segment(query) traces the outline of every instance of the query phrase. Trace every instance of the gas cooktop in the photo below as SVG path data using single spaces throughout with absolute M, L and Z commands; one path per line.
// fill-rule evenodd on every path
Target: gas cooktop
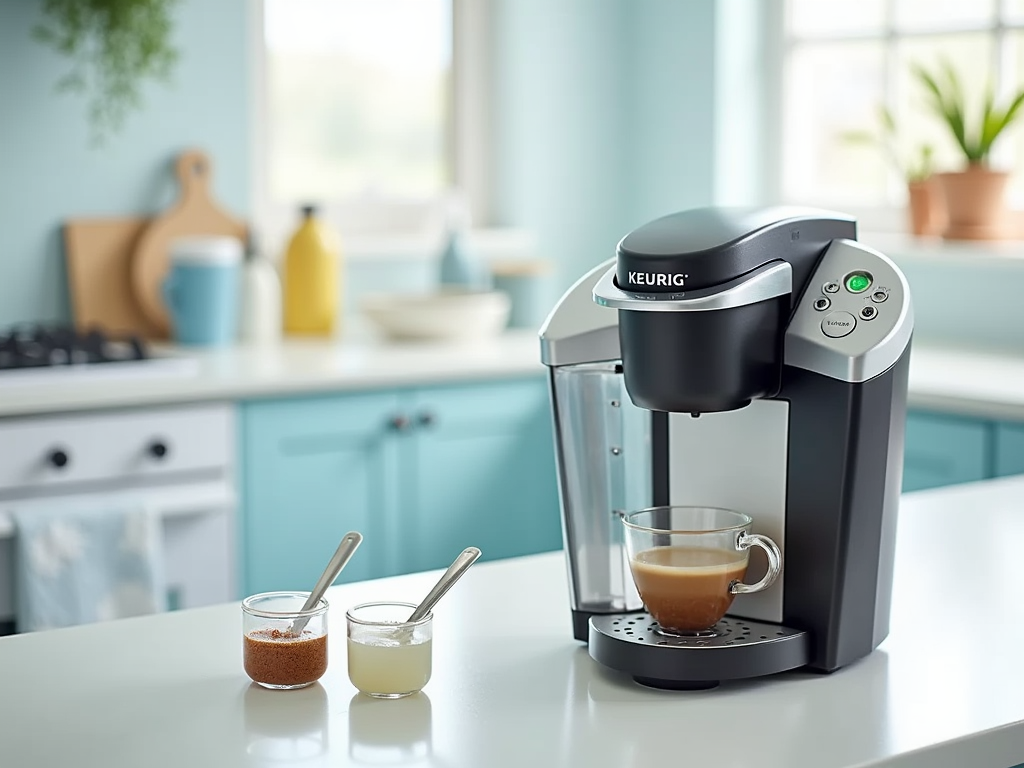
M 155 354 L 141 338 L 130 335 L 117 336 L 95 329 L 83 332 L 64 325 L 30 324 L 0 330 L 0 383 L 51 382 L 70 379 L 77 381 L 85 377 L 105 376 L 168 375 L 196 372 L 196 361 L 186 357 Z
M 97 330 L 81 333 L 70 327 L 62 326 L 33 325 L 15 327 L 5 331 L 0 329 L 0 370 L 35 368 L 145 360 L 149 355 L 141 340 L 135 337 L 112 338 Z

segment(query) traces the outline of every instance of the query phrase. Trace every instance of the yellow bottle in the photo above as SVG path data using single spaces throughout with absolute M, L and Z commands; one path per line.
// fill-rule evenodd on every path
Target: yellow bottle
M 332 335 L 336 330 L 339 302 L 340 247 L 335 233 L 319 219 L 314 206 L 303 206 L 303 221 L 290 240 L 285 257 L 284 282 L 284 329 L 286 334 L 303 335 Z

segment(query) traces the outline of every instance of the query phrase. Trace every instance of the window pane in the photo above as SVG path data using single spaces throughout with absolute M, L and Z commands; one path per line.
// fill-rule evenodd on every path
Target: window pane
M 993 74 L 994 50 L 992 36 L 984 33 L 932 36 L 906 39 L 899 42 L 895 75 L 895 101 L 894 114 L 899 131 L 899 141 L 902 158 L 912 156 L 922 144 L 926 143 L 934 147 L 937 170 L 958 170 L 966 161 L 945 124 L 929 107 L 925 89 L 911 71 L 911 63 L 917 63 L 934 73 L 938 71 L 938 64 L 944 57 L 951 63 L 964 87 L 966 98 L 966 122 L 968 135 L 980 129 L 980 112 L 986 86 Z
M 1003 12 L 1005 20 L 1012 23 L 1020 23 L 1024 22 L 1024 0 L 1003 0 Z
M 1024 113 L 1018 119 L 1007 128 L 994 145 L 992 163 L 995 167 L 1005 170 L 1024 169 Z M 1013 32 L 1007 35 L 1008 54 L 1007 59 L 1011 70 L 1007 73 L 1008 87 L 1004 92 L 1004 98 L 1008 99 L 1018 90 L 1024 88 L 1024 32 Z M 1009 193 L 1011 204 L 1018 208 L 1024 207 L 1024 177 L 1018 172 L 1011 176 Z
M 409 198 L 433 196 L 447 183 L 446 136 L 452 45 L 450 0 L 267 0 L 265 15 L 270 195 L 281 202 L 305 199 L 333 200 L 360 195 Z
M 787 201 L 806 204 L 881 204 L 885 202 L 887 171 L 881 156 L 874 147 L 852 142 L 844 135 L 851 131 L 875 131 L 878 126 L 878 109 L 883 99 L 883 44 L 879 41 L 800 45 L 793 50 L 786 73 L 783 133 L 783 191 Z
M 849 0 L 788 0 L 786 8 L 787 27 L 790 34 L 798 37 L 831 34 L 859 33 L 882 30 L 885 18 L 885 0 L 862 0 L 858 2 L 849 2 Z
M 989 24 L 994 20 L 995 0 L 895 0 L 895 25 L 900 30 L 930 29 L 954 30 L 964 26 L 976 26 Z

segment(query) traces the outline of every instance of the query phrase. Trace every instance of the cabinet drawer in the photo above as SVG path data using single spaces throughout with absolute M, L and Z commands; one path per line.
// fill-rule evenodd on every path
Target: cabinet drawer
M 97 481 L 131 481 L 139 478 L 207 470 L 224 470 L 230 467 L 234 443 L 233 405 L 225 404 L 205 404 L 193 406 L 0 420 L 0 493 L 22 489 L 50 488 Z
M 984 421 L 934 414 L 912 413 L 907 417 L 903 486 L 904 492 L 984 479 L 991 476 L 992 425 Z

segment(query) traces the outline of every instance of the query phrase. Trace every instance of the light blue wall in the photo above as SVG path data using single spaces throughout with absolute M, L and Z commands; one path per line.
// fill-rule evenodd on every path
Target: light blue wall
M 624 99 L 628 117 L 626 155 L 628 183 L 620 191 L 633 226 L 675 211 L 713 203 L 715 181 L 715 88 L 717 64 L 715 54 L 716 3 L 712 0 L 639 0 L 625 3 L 629 13 L 629 48 L 625 50 L 627 78 Z
M 627 169 L 625 147 L 629 140 L 622 114 L 626 75 L 623 32 L 627 19 L 623 2 L 582 0 L 495 0 L 493 22 L 496 35 L 494 71 L 494 209 L 498 224 L 525 228 L 534 231 L 540 256 L 558 264 L 560 283 L 577 276 L 585 267 L 612 256 L 614 244 L 631 222 L 621 203 L 623 182 Z
M 593 265 L 613 256 L 615 244 L 630 229 L 651 218 L 682 208 L 712 203 L 714 192 L 714 49 L 715 5 L 713 0 L 557 0 L 494 0 L 495 106 L 494 207 L 499 224 L 534 230 L 541 256 L 556 262 L 563 287 Z
M 102 148 L 90 148 L 84 101 L 78 96 L 54 93 L 54 83 L 66 70 L 66 61 L 30 38 L 37 19 L 41 3 L 35 0 L 0 0 L 0 327 L 14 322 L 67 319 L 68 305 L 59 224 L 68 217 L 128 215 L 157 212 L 176 195 L 170 167 L 174 155 L 186 146 L 199 146 L 213 156 L 215 193 L 227 208 L 243 216 L 249 211 L 248 70 L 248 0 L 183 0 L 177 7 L 175 40 L 181 55 L 171 85 L 154 84 L 144 90 L 145 110 L 131 115 L 122 133 Z

